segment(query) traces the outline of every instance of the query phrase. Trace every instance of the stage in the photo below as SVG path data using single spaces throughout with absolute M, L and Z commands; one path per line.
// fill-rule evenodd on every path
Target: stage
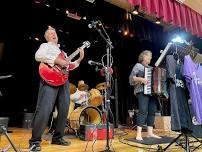
M 106 140 L 89 141 L 85 141 L 78 138 L 73 134 L 71 135 L 67 135 L 63 138 L 66 139 L 68 138 L 71 142 L 71 145 L 66 147 L 65 146 L 61 146 L 55 145 L 50 144 L 50 140 L 49 135 L 45 134 L 43 136 L 43 140 L 41 145 L 42 147 L 42 152 L 56 152 L 60 151 L 65 152 L 69 151 L 74 152 L 83 152 L 85 151 L 90 152 L 92 151 L 97 152 L 105 150 Z M 120 129 L 116 128 L 114 132 L 114 137 L 110 142 L 110 150 L 112 150 L 118 152 L 129 152 L 158 151 L 156 150 L 158 146 L 159 145 L 146 145 L 134 142 L 127 140 L 128 139 L 135 138 L 135 130 L 133 130 L 129 128 L 124 128 Z M 31 129 L 15 128 L 8 128 L 8 133 L 12 141 L 16 147 L 20 152 L 27 152 L 29 151 L 28 146 L 28 141 L 31 135 Z M 174 132 L 167 131 L 163 130 L 155 130 L 155 134 L 156 133 L 161 136 L 173 137 L 173 138 L 177 136 L 178 135 Z M 1 135 L 0 146 L 0 150 L 4 149 L 4 148 L 8 147 L 9 143 L 5 135 L 3 134 Z M 179 152 L 184 151 L 184 150 L 175 144 L 174 144 L 166 151 L 175 151 Z M 160 144 L 160 146 L 164 147 L 168 145 L 169 144 Z M 12 147 L 7 151 L 14 151 Z M 202 150 L 197 149 L 199 150 L 197 151 L 202 151 Z M 145 137 L 145 132 L 143 134 Z

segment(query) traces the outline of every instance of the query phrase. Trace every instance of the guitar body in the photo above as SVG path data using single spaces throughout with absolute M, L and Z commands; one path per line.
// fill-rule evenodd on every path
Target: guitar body
M 69 73 L 67 72 L 64 74 L 60 68 L 60 71 L 57 67 L 53 66 L 55 67 L 48 66 L 50 65 L 44 63 L 40 63 L 39 68 L 39 73 L 42 79 L 47 83 L 52 86 L 59 86 L 65 84 L 66 80 L 67 82 L 68 76 Z
M 58 65 L 55 65 L 52 67 L 49 65 L 45 63 L 40 63 L 39 68 L 39 74 L 42 79 L 48 84 L 52 86 L 59 86 L 65 84 L 68 79 L 69 73 L 68 67 L 63 68 Z M 74 58 L 79 52 L 79 50 L 74 51 L 69 57 L 70 60 Z M 90 42 L 87 41 L 86 40 L 80 48 L 84 48 L 87 47 L 87 49 L 90 45 Z M 63 52 L 61 52 L 58 57 L 62 59 L 65 59 L 65 56 Z
M 42 79 L 47 83 L 52 86 L 59 86 L 65 84 L 66 80 L 67 81 L 69 73 L 68 72 L 66 68 L 62 69 L 60 66 L 56 65 L 55 64 L 52 68 L 50 65 L 44 63 L 40 63 L 39 68 L 39 73 Z M 64 59 L 65 58 L 64 53 L 60 53 L 59 55 L 59 59 L 60 58 Z

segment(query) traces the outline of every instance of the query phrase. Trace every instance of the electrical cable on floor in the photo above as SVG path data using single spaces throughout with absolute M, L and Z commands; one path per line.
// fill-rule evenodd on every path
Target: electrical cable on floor
M 96 124 L 93 130 L 92 130 L 90 135 L 89 136 L 89 140 L 88 139 L 85 147 L 85 152 L 86 152 L 88 145 L 89 141 L 90 141 L 90 137 L 93 137 L 93 135 L 97 128 L 97 126 Z M 93 141 L 94 142 L 97 140 Z M 98 125 L 99 125 L 99 124 L 98 123 Z M 93 145 L 92 144 L 92 146 L 93 146 Z M 93 147 L 92 148 L 93 150 Z
M 93 135 L 93 139 L 92 148 L 92 152 L 94 152 L 94 145 L 97 140 L 97 132 L 96 128 L 97 130 L 97 125 L 95 125 L 95 127 Z M 95 132 L 95 130 L 96 130 L 96 131 Z

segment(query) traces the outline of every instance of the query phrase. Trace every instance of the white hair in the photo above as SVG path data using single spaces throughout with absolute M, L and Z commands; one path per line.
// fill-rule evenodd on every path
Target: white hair
M 142 63 L 145 55 L 152 55 L 152 52 L 149 50 L 145 50 L 143 51 L 139 54 L 138 59 L 139 63 Z
M 44 36 L 47 41 L 47 36 L 49 31 L 51 30 L 56 31 L 55 28 L 54 28 L 50 26 L 49 26 L 47 30 L 45 32 Z

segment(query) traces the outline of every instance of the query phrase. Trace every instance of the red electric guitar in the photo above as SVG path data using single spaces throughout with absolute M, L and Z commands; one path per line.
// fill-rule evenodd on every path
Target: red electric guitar
M 47 83 L 52 86 L 59 86 L 65 84 L 66 80 L 67 81 L 69 73 L 69 66 L 64 68 L 60 67 L 59 65 L 55 65 L 52 67 L 49 65 L 45 63 L 40 63 L 39 68 L 39 74 L 43 80 Z M 84 41 L 82 46 L 80 48 L 84 49 L 85 48 L 89 48 L 90 46 L 90 42 L 88 41 Z M 79 53 L 79 51 L 78 49 L 74 52 L 68 57 L 70 61 Z M 58 57 L 64 59 L 65 58 L 64 53 L 61 52 Z

